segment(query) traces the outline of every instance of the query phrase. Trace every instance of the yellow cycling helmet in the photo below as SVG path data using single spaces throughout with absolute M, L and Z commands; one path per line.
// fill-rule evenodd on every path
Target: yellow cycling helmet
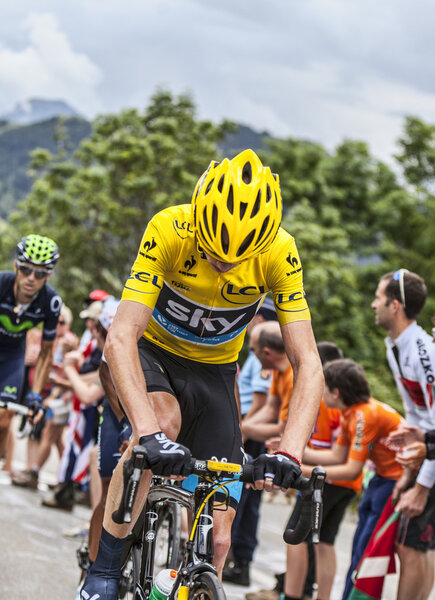
M 231 160 L 225 159 L 220 163 L 213 161 L 197 183 L 192 199 L 193 223 L 199 244 L 205 252 L 220 261 L 230 263 L 237 263 L 255 256 L 267 250 L 276 236 L 282 218 L 282 201 L 279 184 L 279 177 L 271 172 L 269 166 L 265 168 L 253 150 L 249 149 L 242 152 Z

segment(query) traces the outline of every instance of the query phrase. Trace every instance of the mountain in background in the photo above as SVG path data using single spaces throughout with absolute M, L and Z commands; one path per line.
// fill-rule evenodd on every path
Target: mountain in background
M 92 123 L 80 117 L 66 102 L 34 99 L 18 106 L 11 112 L 0 116 L 0 219 L 5 219 L 16 206 L 29 192 L 33 183 L 28 173 L 30 154 L 35 148 L 44 148 L 56 155 L 58 149 L 56 135 L 60 117 L 63 126 L 66 130 L 66 144 L 63 148 L 68 158 L 76 150 L 82 140 L 90 136 L 92 129 Z M 218 146 L 223 156 L 233 157 L 241 150 L 251 148 L 257 151 L 264 149 L 267 132 L 259 133 L 244 125 L 238 125 L 236 133 L 228 134 Z
M 62 100 L 46 100 L 37 98 L 17 103 L 11 111 L 0 115 L 0 121 L 5 121 L 10 123 L 14 123 L 22 125 L 27 125 L 51 119 L 55 117 L 81 117 L 69 104 Z
M 22 126 L 0 120 L 0 218 L 6 218 L 19 202 L 24 199 L 30 190 L 33 182 L 28 173 L 30 154 L 35 148 L 45 148 L 54 154 L 58 152 L 57 132 L 59 124 L 59 117 L 28 125 Z M 62 125 L 65 129 L 67 141 L 63 148 L 67 157 L 71 155 L 83 139 L 89 137 L 92 127 L 91 123 L 81 118 L 73 117 L 71 118 L 62 118 Z
M 256 151 L 259 151 L 265 148 L 265 140 L 271 137 L 269 133 L 265 132 L 260 133 L 253 130 L 248 126 L 237 124 L 237 132 L 229 134 L 218 145 L 224 157 L 233 157 L 238 153 L 243 150 L 250 148 Z

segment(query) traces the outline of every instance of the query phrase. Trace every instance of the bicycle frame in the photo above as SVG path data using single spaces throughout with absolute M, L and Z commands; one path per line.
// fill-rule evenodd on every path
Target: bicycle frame
M 183 589 L 188 591 L 189 585 L 197 573 L 207 571 L 217 574 L 212 564 L 213 558 L 213 496 L 220 486 L 212 481 L 203 481 L 199 480 L 194 493 L 164 482 L 151 485 L 147 498 L 141 536 L 141 543 L 134 546 L 133 559 L 135 563 L 136 572 L 141 572 L 141 581 L 136 583 L 135 600 L 147 600 L 151 593 L 154 577 L 154 565 L 157 535 L 158 505 L 163 502 L 174 502 L 185 508 L 194 515 L 190 538 L 186 545 L 184 557 L 171 593 L 168 600 L 173 600 L 176 590 L 180 587 L 177 598 L 187 597 L 187 593 Z
M 212 565 L 213 557 L 213 526 L 214 494 L 231 480 L 238 479 L 244 482 L 254 482 L 252 465 L 241 465 L 211 460 L 191 460 L 191 473 L 198 475 L 199 481 L 193 493 L 167 483 L 162 479 L 156 484 L 154 479 L 148 494 L 143 524 L 140 529 L 140 543 L 133 542 L 133 561 L 135 573 L 140 575 L 135 580 L 135 600 L 148 600 L 153 584 L 154 559 L 158 513 L 158 504 L 162 502 L 172 502 L 182 505 L 195 514 L 189 539 L 171 592 L 167 600 L 174 600 L 176 590 L 178 600 L 187 600 L 191 587 L 195 585 L 195 578 L 208 577 L 214 578 L 218 581 L 216 571 Z M 292 485 L 302 493 L 302 509 L 294 525 L 287 528 L 283 536 L 286 543 L 297 544 L 303 541 L 312 529 L 314 542 L 317 543 L 322 511 L 322 490 L 326 475 L 325 471 L 319 467 L 314 467 L 310 479 L 300 476 Z M 146 452 L 142 446 L 134 446 L 131 458 L 123 464 L 124 488 L 119 508 L 111 514 L 115 523 L 131 522 L 132 511 L 140 478 L 144 469 L 148 467 Z

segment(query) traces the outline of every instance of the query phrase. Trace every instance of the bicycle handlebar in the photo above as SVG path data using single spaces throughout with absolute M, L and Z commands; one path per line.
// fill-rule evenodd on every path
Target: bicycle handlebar
M 301 476 L 294 483 L 293 488 L 299 490 L 302 495 L 302 510 L 298 516 L 293 512 L 283 536 L 285 542 L 294 545 L 298 544 L 305 540 L 311 530 L 314 543 L 318 543 L 322 514 L 322 492 L 326 476 L 326 472 L 320 467 L 315 467 L 309 479 Z M 123 492 L 119 508 L 111 514 L 116 524 L 130 523 L 132 519 L 132 512 L 140 480 L 143 470 L 149 468 L 145 449 L 141 446 L 134 446 L 131 457 L 124 462 L 123 469 Z M 190 469 L 191 473 L 198 476 L 210 474 L 207 460 L 197 460 L 192 458 Z M 253 474 L 253 465 L 248 463 L 242 466 L 235 478 L 245 483 L 254 483 Z
M 0 400 L 0 408 L 10 410 L 18 414 L 23 416 L 27 416 L 29 412 L 29 410 L 28 406 L 17 403 L 10 401 Z
M 22 417 L 21 422 L 16 435 L 18 439 L 22 439 L 26 437 L 31 433 L 32 427 L 27 419 L 29 412 L 28 406 L 20 404 L 15 402 L 4 400 L 0 400 L 0 409 L 4 409 L 9 410 L 14 412 Z

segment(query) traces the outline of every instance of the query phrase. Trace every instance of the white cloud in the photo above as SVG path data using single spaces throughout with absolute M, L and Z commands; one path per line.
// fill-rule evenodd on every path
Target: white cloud
M 72 3 L 56 0 L 15 0 L 0 20 L 0 38 L 4 44 L 0 49 L 0 113 L 10 102 L 36 96 L 62 98 L 88 116 L 134 106 L 143 109 L 158 86 L 164 85 L 174 93 L 191 91 L 200 115 L 215 120 L 229 118 L 276 135 L 308 138 L 332 148 L 345 137 L 362 139 L 369 143 L 374 154 L 383 158 L 390 154 L 401 131 L 405 114 L 415 114 L 425 120 L 434 121 L 435 91 L 435 37 L 433 33 L 435 6 L 432 0 L 382 0 L 255 0 L 221 0 L 215 4 L 200 0 L 78 0 Z M 40 12 L 29 16 L 33 6 Z
M 102 72 L 85 54 L 74 51 L 64 32 L 60 29 L 58 21 L 55 16 L 49 13 L 31 13 L 22 24 L 27 37 L 26 46 L 20 49 L 12 49 L 0 45 L 0 86 L 3 95 L 2 104 L 9 104 L 35 97 L 66 100 L 79 111 L 86 110 L 91 115 L 103 108 L 98 93 L 98 87 L 102 79 Z

